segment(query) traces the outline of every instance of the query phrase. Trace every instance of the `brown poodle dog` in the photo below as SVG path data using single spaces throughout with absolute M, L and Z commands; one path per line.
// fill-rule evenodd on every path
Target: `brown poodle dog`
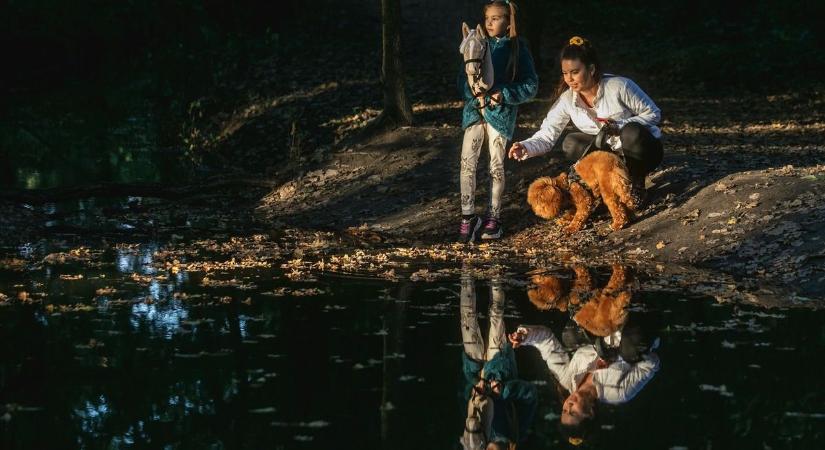
M 612 268 L 612 275 L 606 286 L 600 289 L 594 287 L 592 278 L 586 267 L 574 266 L 575 278 L 568 292 L 558 277 L 550 275 L 534 275 L 531 280 L 535 287 L 528 291 L 528 298 L 540 310 L 555 309 L 566 312 L 570 306 L 583 304 L 572 318 L 577 324 L 595 336 L 607 336 L 622 328 L 627 319 L 627 308 L 632 298 L 631 281 L 626 267 L 615 263 Z
M 596 291 L 590 301 L 583 305 L 573 317 L 574 321 L 593 335 L 602 337 L 607 336 L 622 328 L 627 319 L 627 309 L 632 297 L 632 292 L 629 286 L 629 281 L 625 267 L 617 264 L 613 266 L 613 272 L 610 279 L 604 288 Z
M 589 272 L 586 267 L 575 265 L 573 269 L 575 273 L 575 277 L 572 284 L 568 289 L 558 276 L 544 274 L 534 275 L 531 279 L 533 286 L 528 292 L 528 299 L 540 310 L 545 310 L 556 309 L 560 311 L 567 311 L 569 305 L 577 305 L 588 298 L 590 293 L 593 289 L 593 282 Z
M 538 217 L 549 219 L 556 217 L 571 205 L 575 208 L 575 213 L 568 212 L 558 219 L 559 224 L 564 226 L 564 230 L 569 233 L 581 230 L 590 216 L 596 199 L 600 197 L 607 207 L 612 217 L 611 229 L 619 230 L 627 224 L 632 213 L 637 208 L 631 193 L 631 181 L 625 165 L 616 154 L 606 151 L 593 151 L 580 160 L 574 167 L 584 184 L 574 181 L 569 181 L 566 172 L 554 178 L 542 177 L 534 181 L 528 189 L 528 202 Z

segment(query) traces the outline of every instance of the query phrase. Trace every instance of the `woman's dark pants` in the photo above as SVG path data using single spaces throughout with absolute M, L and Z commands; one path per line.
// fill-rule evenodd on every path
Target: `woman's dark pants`
M 653 170 L 661 163 L 663 156 L 663 147 L 660 139 L 655 138 L 646 127 L 640 124 L 631 122 L 624 126 L 620 131 L 620 137 L 622 144 L 622 149 L 631 177 L 636 178 L 644 177 Z M 567 159 L 574 162 L 580 159 L 589 145 L 593 142 L 596 136 L 580 132 L 571 132 L 565 137 L 562 143 L 562 149 Z

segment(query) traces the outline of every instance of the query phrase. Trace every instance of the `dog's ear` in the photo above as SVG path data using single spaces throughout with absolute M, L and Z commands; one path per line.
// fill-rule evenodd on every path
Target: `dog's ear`
M 536 215 L 545 219 L 551 219 L 557 216 L 563 208 L 565 199 L 563 190 L 557 186 L 556 180 L 548 177 L 540 177 L 529 186 L 527 194 L 527 200 Z
M 467 22 L 462 22 L 462 34 L 464 39 L 466 39 L 470 32 L 469 26 L 465 23 Z

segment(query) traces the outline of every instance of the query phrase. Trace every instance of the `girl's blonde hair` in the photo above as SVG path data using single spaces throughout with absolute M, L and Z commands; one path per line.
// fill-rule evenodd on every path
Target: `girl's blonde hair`
M 508 63 L 507 70 L 511 72 L 511 82 L 515 80 L 518 70 L 520 47 L 518 36 L 516 19 L 517 13 L 517 6 L 513 1 L 505 0 L 494 0 L 484 6 L 483 12 L 485 13 L 491 7 L 496 6 L 505 10 L 505 14 L 508 20 L 509 25 L 508 30 L 508 37 L 510 38 L 511 52 Z

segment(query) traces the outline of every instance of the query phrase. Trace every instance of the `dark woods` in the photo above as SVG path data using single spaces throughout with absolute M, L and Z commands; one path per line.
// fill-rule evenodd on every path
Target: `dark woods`
M 148 99 L 158 123 L 160 145 L 205 149 L 214 143 L 202 136 L 217 136 L 234 124 L 223 117 L 248 108 L 256 99 L 286 97 L 296 92 L 320 90 L 307 101 L 289 101 L 248 123 L 250 134 L 238 133 L 234 148 L 273 147 L 296 154 L 299 161 L 321 146 L 336 142 L 342 137 L 321 125 L 343 120 L 349 115 L 389 109 L 380 85 L 382 70 L 382 2 L 358 0 L 238 0 L 114 1 L 8 0 L 1 13 L 4 23 L 0 36 L 9 64 L 0 74 L 3 92 L 0 115 L 19 114 L 20 108 L 69 89 L 98 111 L 109 111 L 121 100 Z M 818 84 L 825 66 L 825 35 L 818 23 L 825 14 L 825 1 L 725 1 L 616 2 L 587 0 L 567 4 L 542 0 L 515 0 L 520 8 L 519 34 L 527 41 L 539 68 L 541 98 L 558 77 L 557 50 L 572 35 L 587 35 L 598 47 L 607 71 L 633 77 L 652 95 L 735 95 L 737 89 L 773 93 Z M 400 44 L 393 41 L 385 48 L 401 49 L 387 80 L 399 87 L 402 78 L 406 87 L 395 122 L 409 123 L 409 105 L 457 100 L 453 78 L 458 66 L 459 23 L 480 23 L 484 0 L 388 0 L 384 3 L 400 5 L 400 21 L 387 27 L 399 32 Z
M 284 40 L 289 33 L 298 36 L 343 24 L 351 29 L 353 39 L 372 36 L 379 46 L 380 3 L 321 0 L 287 1 L 238 0 L 118 1 L 114 2 L 47 0 L 32 1 L 8 0 L 4 5 L 2 40 L 14 69 L 3 71 L 3 85 L 15 88 L 53 86 L 76 79 L 94 79 L 115 68 L 133 68 L 137 65 L 163 62 L 164 55 L 177 57 L 198 56 L 197 51 L 225 44 L 229 40 Z M 529 40 L 543 63 L 551 62 L 561 39 L 571 34 L 604 35 L 599 48 L 611 48 L 617 57 L 635 53 L 645 65 L 656 65 L 673 78 L 695 83 L 723 78 L 740 82 L 763 76 L 768 79 L 754 84 L 780 81 L 785 76 L 771 75 L 772 69 L 794 67 L 810 70 L 822 68 L 825 37 L 818 22 L 825 13 L 823 2 L 801 0 L 753 2 L 735 1 L 611 2 L 587 0 L 563 4 L 541 0 L 520 0 L 523 19 L 520 33 Z M 418 28 L 419 17 L 429 17 L 434 30 L 444 30 L 440 23 L 479 20 L 482 1 L 455 0 L 461 7 L 423 0 L 401 0 L 403 15 L 402 45 L 406 52 L 431 31 Z M 458 9 L 478 17 L 443 17 L 444 12 Z M 413 21 L 417 29 L 408 28 Z
M 163 58 L 194 56 L 193 52 L 220 45 L 232 39 L 264 39 L 270 35 L 282 33 L 289 24 L 311 15 L 311 11 L 302 6 L 305 2 L 290 0 L 271 2 L 256 0 L 191 0 L 167 1 L 152 0 L 140 1 L 88 1 L 72 2 L 60 0 L 21 1 L 11 0 L 5 3 L 3 47 L 10 52 L 7 59 L 14 64 L 14 69 L 4 71 L 5 85 L 20 88 L 60 87 L 64 83 L 82 79 L 95 80 L 111 74 L 114 69 L 133 70 L 141 66 L 165 62 Z

